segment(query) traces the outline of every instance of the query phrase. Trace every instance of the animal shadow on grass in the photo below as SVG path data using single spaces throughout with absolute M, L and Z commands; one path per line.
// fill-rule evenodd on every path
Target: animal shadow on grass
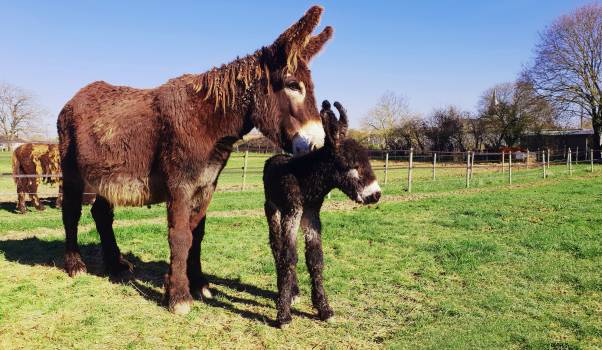
M 243 304 L 250 306 L 274 309 L 275 306 L 273 302 L 277 297 L 275 292 L 244 283 L 237 279 L 220 277 L 210 274 L 205 274 L 211 284 L 222 287 L 219 291 L 215 289 L 211 290 L 217 298 L 205 300 L 208 305 L 225 309 L 247 319 L 267 324 L 273 327 L 277 326 L 275 319 L 271 319 L 266 315 L 243 309 L 235 306 Z M 6 260 L 32 266 L 48 266 L 63 269 L 64 242 L 59 240 L 44 241 L 34 237 L 20 240 L 0 240 L 0 253 L 4 254 Z M 168 264 L 164 261 L 143 261 L 131 253 L 126 253 L 125 258 L 135 266 L 132 274 L 110 279 L 113 283 L 131 285 L 142 297 L 165 307 L 165 300 L 162 292 L 165 274 L 168 270 Z M 101 245 L 94 243 L 80 245 L 80 250 L 87 267 L 88 274 L 103 277 L 110 276 L 103 267 Z M 268 303 L 236 296 L 223 290 L 224 289 L 245 293 L 261 298 L 270 300 Z M 294 310 L 295 315 L 312 319 L 318 319 L 313 315 L 305 312 Z

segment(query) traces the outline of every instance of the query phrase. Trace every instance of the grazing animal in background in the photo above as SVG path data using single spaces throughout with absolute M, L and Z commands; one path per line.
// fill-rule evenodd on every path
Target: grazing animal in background
M 16 148 L 12 155 L 12 164 L 14 180 L 16 184 L 18 197 L 17 208 L 17 212 L 24 214 L 27 211 L 26 206 L 26 198 L 28 193 L 35 208 L 40 211 L 45 209 L 38 196 L 37 192 L 39 184 L 42 182 L 49 184 L 57 184 L 60 180 L 60 162 L 58 145 L 54 144 L 40 144 L 26 143 Z
M 312 304 L 318 311 L 320 319 L 327 320 L 333 316 L 333 311 L 329 305 L 323 286 L 323 257 L 321 237 L 321 225 L 319 213 L 325 197 L 333 188 L 339 189 L 351 199 L 362 204 L 376 203 L 380 198 L 381 191 L 371 166 L 366 150 L 354 140 L 346 138 L 348 122 L 345 109 L 338 103 L 334 104 L 341 116 L 338 122 L 327 100 L 322 103 L 321 117 L 326 136 L 324 147 L 303 156 L 294 158 L 287 155 L 276 155 L 267 160 L 264 169 L 265 211 L 269 227 L 270 244 L 276 265 L 278 294 L 277 307 L 277 321 L 282 327 L 291 321 L 290 311 L 292 300 L 298 296 L 299 291 L 295 269 L 297 261 L 296 236 L 299 224 L 304 234 L 306 263 L 312 282 Z
M 41 202 L 37 193 L 38 187 L 41 182 L 52 185 L 59 184 L 59 191 L 56 201 L 56 207 L 62 206 L 62 186 L 60 164 L 59 148 L 57 144 L 27 143 L 16 148 L 13 153 L 12 158 L 12 163 L 14 179 L 16 184 L 18 197 L 17 206 L 17 212 L 24 214 L 27 211 L 26 206 L 26 198 L 28 193 L 35 208 L 41 211 L 45 209 L 44 205 Z M 94 195 L 88 187 L 83 197 L 83 204 L 92 204 L 94 200 Z
M 167 201 L 168 237 L 170 252 L 169 270 L 165 282 L 168 309 L 177 314 L 189 313 L 194 296 L 211 297 L 208 282 L 202 273 L 200 255 L 205 228 L 206 211 L 216 186 L 218 177 L 226 163 L 236 141 L 256 127 L 273 142 L 288 152 L 299 154 L 323 146 L 324 134 L 314 95 L 314 88 L 308 64 L 332 36 L 333 28 L 327 27 L 318 35 L 312 35 L 324 10 L 316 5 L 269 45 L 252 54 L 201 74 L 182 75 L 154 89 L 139 89 L 96 82 L 81 89 L 64 107 L 59 115 L 57 125 L 60 142 L 61 166 L 64 178 L 63 221 L 66 237 L 65 268 L 71 277 L 86 271 L 86 266 L 81 258 L 77 241 L 77 228 L 81 213 L 81 199 L 85 185 L 90 185 L 98 195 L 91 212 L 101 239 L 104 262 L 110 273 L 118 273 L 132 269 L 132 265 L 124 259 L 117 245 L 112 227 L 114 206 L 140 206 Z

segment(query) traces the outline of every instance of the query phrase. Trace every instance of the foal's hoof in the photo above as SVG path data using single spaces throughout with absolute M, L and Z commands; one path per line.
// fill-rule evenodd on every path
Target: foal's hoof
M 284 329 L 288 328 L 292 320 L 291 316 L 289 315 L 284 317 L 281 316 L 277 317 L 277 324 L 280 329 Z
M 177 303 L 171 307 L 170 306 L 170 311 L 175 314 L 178 315 L 184 315 L 188 314 L 191 310 L 192 306 L 192 302 L 188 301 L 183 301 L 178 303 Z
M 329 308 L 325 310 L 319 312 L 319 318 L 323 321 L 331 323 L 334 322 L 334 311 L 331 309 Z
M 45 206 L 43 205 L 39 205 L 41 206 L 37 206 L 36 209 L 38 211 L 43 211 L 45 210 Z
M 86 265 L 82 260 L 80 254 L 76 252 L 65 253 L 64 263 L 65 265 L 65 269 L 70 277 L 76 277 L 77 275 L 86 273 Z

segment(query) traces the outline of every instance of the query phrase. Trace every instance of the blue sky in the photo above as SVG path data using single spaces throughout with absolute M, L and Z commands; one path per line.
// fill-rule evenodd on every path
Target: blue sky
M 435 108 L 451 105 L 474 111 L 479 97 L 485 89 L 497 83 L 514 80 L 524 65 L 530 62 L 538 34 L 557 17 L 588 2 L 575 0 L 451 1 L 307 1 L 232 1 L 83 1 L 0 1 L 0 80 L 32 91 L 47 111 L 48 133 L 55 133 L 53 125 L 61 108 L 80 88 L 93 81 L 102 80 L 115 84 L 139 87 L 153 87 L 184 73 L 199 73 L 269 44 L 313 4 L 320 3 L 325 9 L 320 27 L 331 24 L 335 30 L 334 38 L 312 65 L 317 100 L 327 99 L 338 100 L 346 105 L 354 127 L 386 90 L 405 95 L 412 110 L 426 115 Z

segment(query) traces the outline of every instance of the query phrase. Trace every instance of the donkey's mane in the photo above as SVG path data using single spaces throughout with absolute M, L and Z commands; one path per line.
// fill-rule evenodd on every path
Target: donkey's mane
M 270 74 L 270 70 L 267 62 L 265 62 L 265 52 L 269 50 L 273 60 L 274 48 L 270 47 L 264 47 L 253 54 L 237 59 L 227 64 L 223 64 L 220 68 L 215 67 L 208 71 L 197 76 L 193 81 L 193 87 L 197 93 L 205 92 L 204 100 L 213 99 L 215 110 L 221 108 L 224 113 L 227 107 L 233 106 L 239 93 L 246 91 L 253 82 L 265 77 L 269 90 Z M 286 58 L 286 71 L 292 73 L 296 72 L 298 65 L 298 61 L 302 56 L 302 51 L 308 43 L 310 36 L 308 35 L 302 45 L 292 45 Z M 244 88 L 241 92 L 237 85 L 240 82 Z

